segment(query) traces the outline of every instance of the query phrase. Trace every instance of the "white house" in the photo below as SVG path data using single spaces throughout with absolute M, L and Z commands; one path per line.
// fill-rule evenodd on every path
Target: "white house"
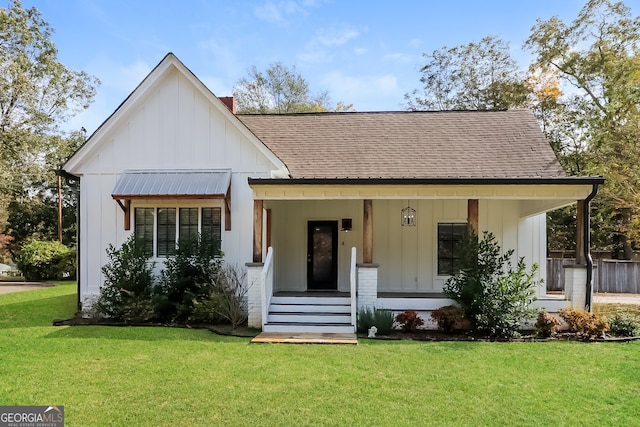
M 589 305 L 591 268 L 588 239 L 588 208 L 602 177 L 567 177 L 530 111 L 318 113 L 283 115 L 236 115 L 232 98 L 218 98 L 170 52 L 64 166 L 62 173 L 80 181 L 79 296 L 85 307 L 96 297 L 102 283 L 101 268 L 107 261 L 106 246 L 122 244 L 133 231 L 148 236 L 155 261 L 161 262 L 182 233 L 200 232 L 204 238 L 219 239 L 227 262 L 248 266 L 249 323 L 266 331 L 353 331 L 357 307 L 372 306 L 397 310 L 414 309 L 426 312 L 451 303 L 442 294 L 443 284 L 456 267 L 461 231 L 468 223 L 478 231 L 494 232 L 502 247 L 540 266 L 539 275 L 545 277 L 546 241 L 545 212 L 579 202 L 579 247 L 585 263 L 567 270 L 567 290 L 564 296 L 547 296 L 544 285 L 537 290 L 538 303 L 553 312 L 563 307 Z

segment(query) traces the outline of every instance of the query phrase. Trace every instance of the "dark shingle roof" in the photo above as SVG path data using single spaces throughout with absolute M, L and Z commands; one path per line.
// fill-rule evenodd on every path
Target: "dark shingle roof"
M 396 112 L 291 114 L 287 115 L 241 115 L 237 116 L 260 140 L 286 164 L 293 178 L 513 178 L 519 177 L 536 178 L 566 177 L 565 173 L 540 129 L 533 114 L 527 110 L 500 111 Z

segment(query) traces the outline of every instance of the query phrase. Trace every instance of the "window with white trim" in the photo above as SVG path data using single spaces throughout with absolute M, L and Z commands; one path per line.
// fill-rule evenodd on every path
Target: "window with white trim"
M 200 235 L 201 243 L 215 245 L 219 250 L 221 242 L 221 208 L 217 207 L 197 208 L 177 208 L 173 207 L 151 208 L 134 208 L 136 238 L 143 242 L 147 256 L 164 257 L 175 252 L 177 244 L 181 241 L 195 239 Z
M 467 228 L 467 223 L 438 223 L 438 256 L 437 265 L 438 275 L 442 276 L 453 275 L 457 273 L 460 269 L 460 263 L 462 255 L 463 243 Z

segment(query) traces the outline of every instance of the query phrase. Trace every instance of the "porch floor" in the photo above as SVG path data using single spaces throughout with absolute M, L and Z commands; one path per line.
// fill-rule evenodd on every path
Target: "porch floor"
M 273 296 L 280 297 L 349 297 L 351 293 L 331 290 L 325 290 L 327 291 L 320 290 L 318 291 L 312 290 L 310 291 L 274 291 Z
M 357 345 L 358 343 L 356 334 L 334 333 L 293 333 L 271 332 L 263 332 L 251 340 L 252 343 L 275 343 L 298 344 L 348 344 Z

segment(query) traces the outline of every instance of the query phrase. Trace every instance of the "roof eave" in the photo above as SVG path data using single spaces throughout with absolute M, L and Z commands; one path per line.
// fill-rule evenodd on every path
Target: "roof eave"
M 248 178 L 249 186 L 270 185 L 529 185 L 533 184 L 546 185 L 600 185 L 604 183 L 604 178 L 600 176 L 584 176 L 574 177 L 488 177 L 484 178 L 472 177 L 423 178 Z

